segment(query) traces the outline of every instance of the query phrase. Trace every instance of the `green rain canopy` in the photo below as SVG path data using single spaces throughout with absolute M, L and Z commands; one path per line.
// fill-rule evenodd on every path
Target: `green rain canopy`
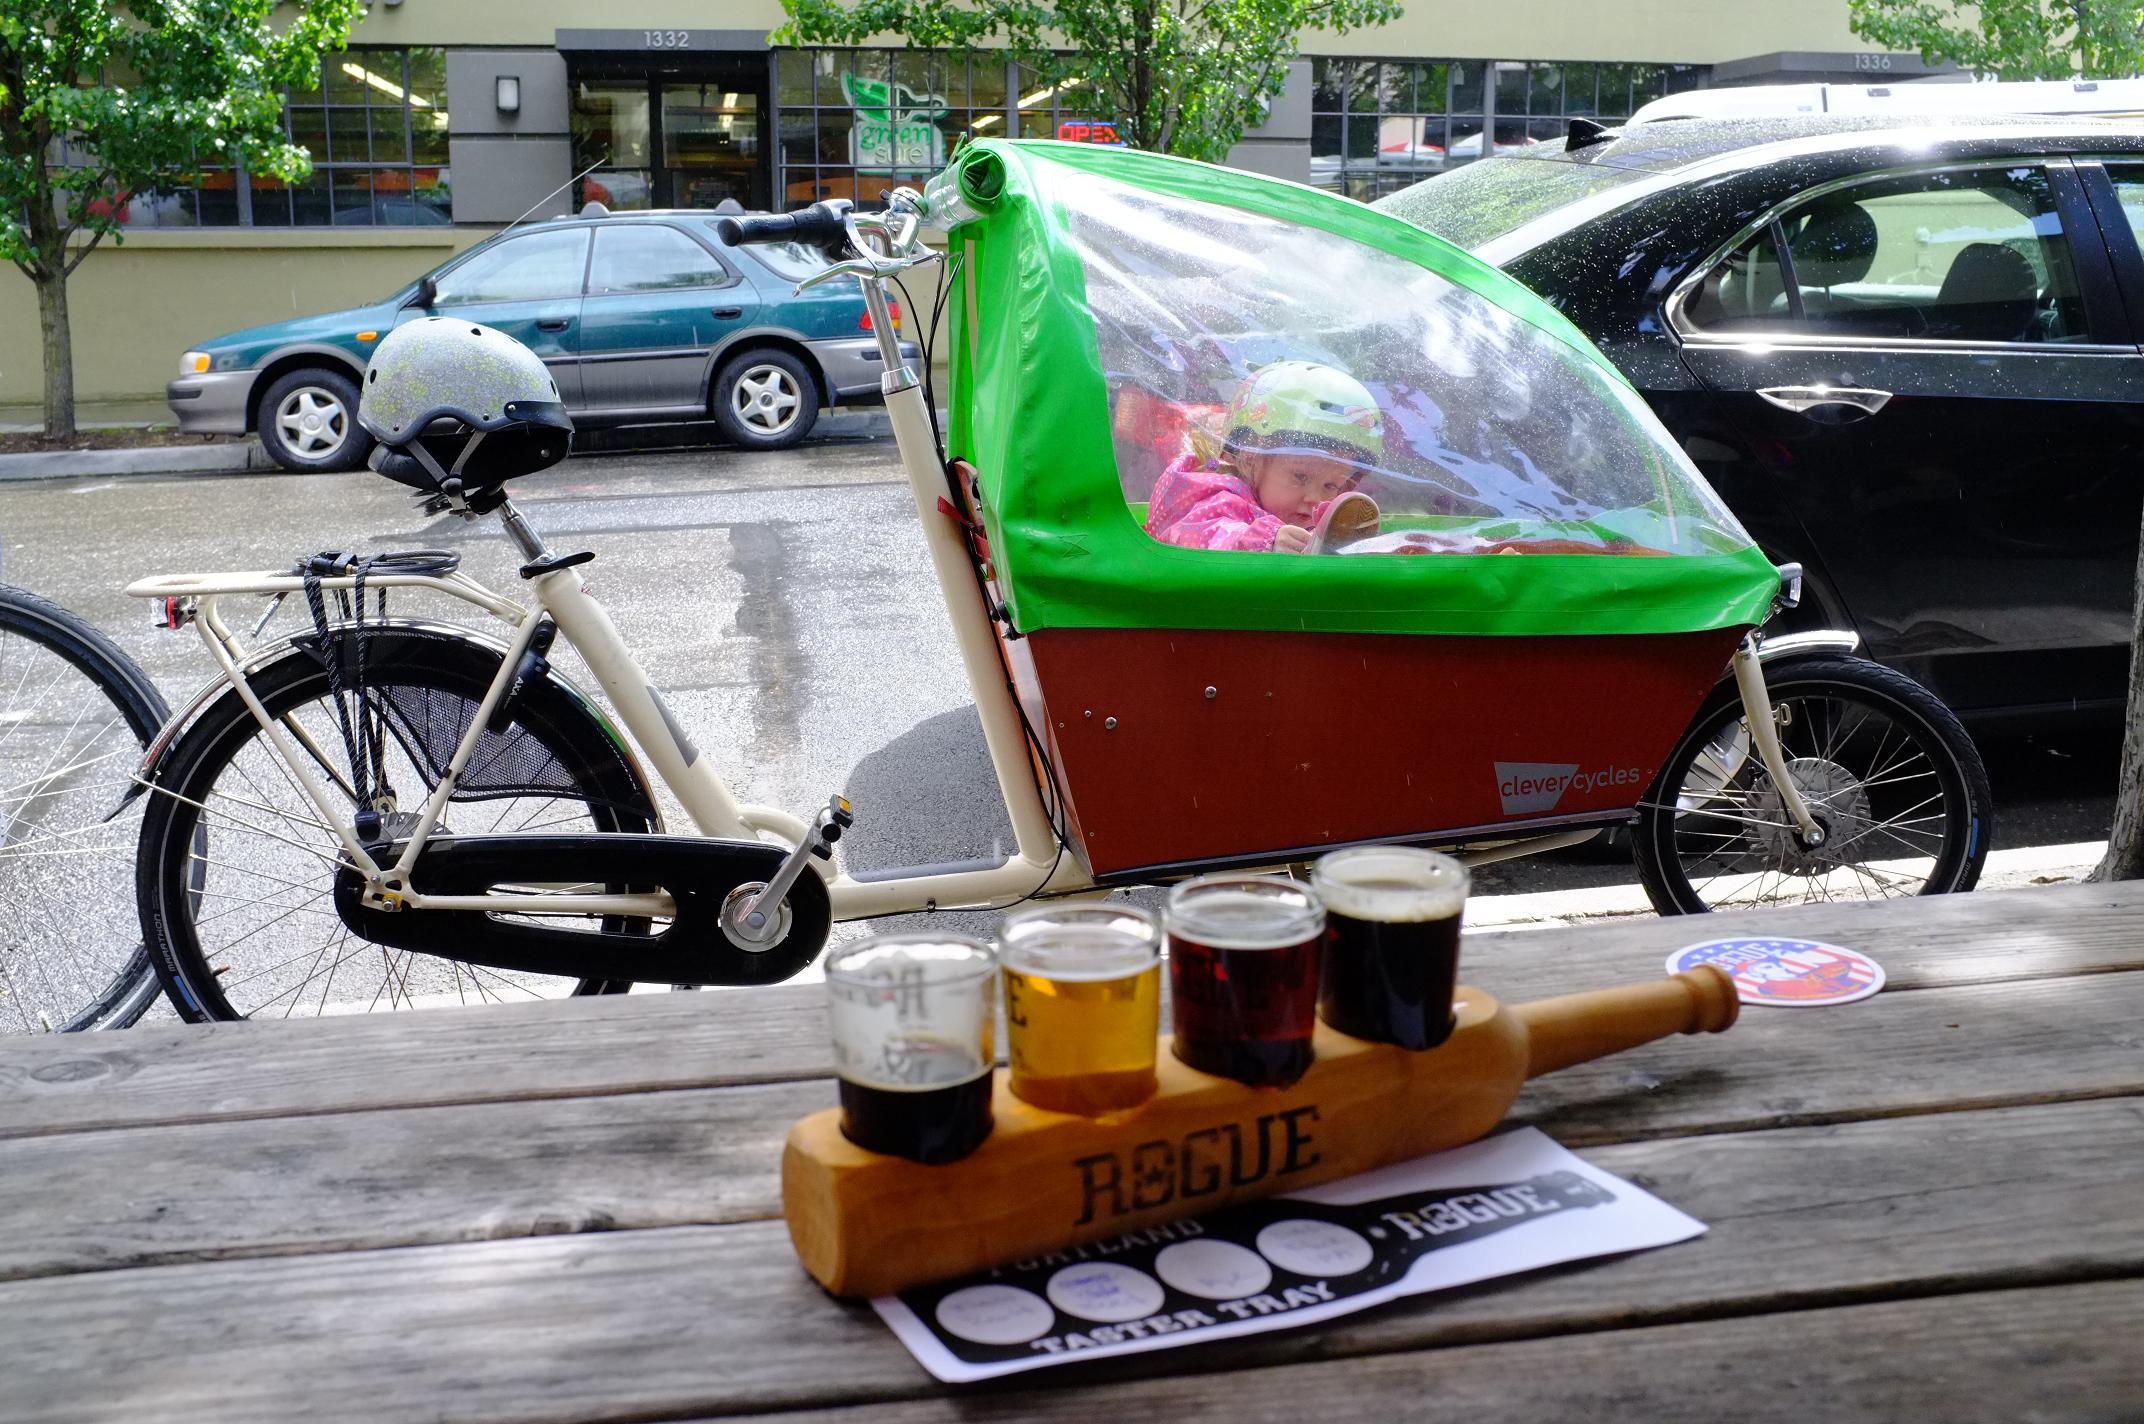
M 1569 322 L 1517 282 L 1437 237 L 1340 196 L 1247 173 L 1130 150 L 1043 141 L 987 141 L 970 145 L 930 190 L 953 265 L 951 454 L 978 467 L 986 525 L 1016 628 L 1162 628 L 1459 635 L 1670 634 L 1757 623 L 1778 587 L 1778 575 L 1625 379 Z

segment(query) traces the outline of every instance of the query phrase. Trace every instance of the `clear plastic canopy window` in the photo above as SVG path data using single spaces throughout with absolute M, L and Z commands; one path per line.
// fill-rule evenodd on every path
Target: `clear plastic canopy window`
M 1092 175 L 1061 176 L 1065 236 L 1082 264 L 1109 400 L 1119 477 L 1132 517 L 1160 541 L 1203 548 L 1360 553 L 1716 554 L 1747 548 L 1749 539 L 1633 390 L 1558 337 L 1419 265 L 1303 225 L 1132 187 Z M 1333 394 L 1366 391 L 1370 409 Z

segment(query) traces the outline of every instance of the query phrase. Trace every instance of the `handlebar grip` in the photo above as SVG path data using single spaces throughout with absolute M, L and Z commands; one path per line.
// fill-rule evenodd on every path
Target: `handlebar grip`
M 841 250 L 847 247 L 846 214 L 848 204 L 822 201 L 795 212 L 780 215 L 720 218 L 716 224 L 716 232 L 723 242 L 732 246 L 793 241 L 824 250 Z

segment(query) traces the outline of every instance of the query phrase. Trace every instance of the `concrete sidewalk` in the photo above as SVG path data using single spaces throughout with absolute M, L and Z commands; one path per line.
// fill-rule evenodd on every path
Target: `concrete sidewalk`
M 1651 916 L 1654 912 L 1641 886 L 1631 884 L 1575 890 L 1471 897 L 1466 905 L 1465 924 L 1468 932 L 1502 932 L 1562 927 L 1632 916 Z M 1989 854 L 1977 889 L 2017 888 L 2088 879 L 2105 851 L 2105 841 L 1996 850 Z
M 76 425 L 79 430 L 119 429 L 140 429 L 175 426 L 176 421 L 169 407 L 161 398 L 149 397 L 135 400 L 76 402 Z M 45 428 L 42 404 L 0 403 L 0 434 L 33 434 Z

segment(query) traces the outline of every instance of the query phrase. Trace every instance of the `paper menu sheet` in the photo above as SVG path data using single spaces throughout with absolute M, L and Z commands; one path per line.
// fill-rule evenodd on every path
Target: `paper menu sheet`
M 920 1364 L 941 1381 L 966 1382 L 1049 1366 L 1305 1325 L 1370 1308 L 1385 1301 L 1577 1260 L 1671 1244 L 1703 1234 L 1703 1224 L 1621 1179 L 1594 1168 L 1533 1128 L 1298 1192 L 1152 1228 L 871 1302 Z

